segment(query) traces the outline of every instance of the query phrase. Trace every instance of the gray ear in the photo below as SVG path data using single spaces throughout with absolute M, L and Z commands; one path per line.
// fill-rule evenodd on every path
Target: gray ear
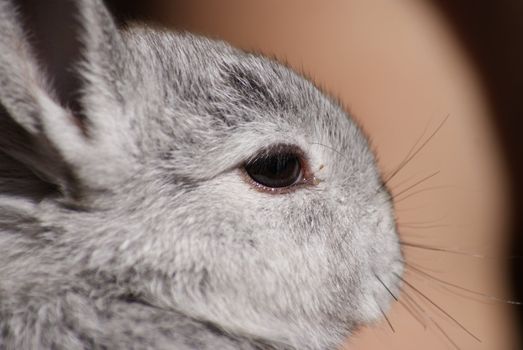
M 119 93 L 119 83 L 125 55 L 124 45 L 114 22 L 101 0 L 81 0 L 73 3 L 70 21 L 56 18 L 69 24 L 74 23 L 73 28 L 62 28 L 75 36 L 71 42 L 78 43 L 79 56 L 72 55 L 71 63 L 61 67 L 61 72 L 51 69 L 46 70 L 56 76 L 46 76 L 41 68 L 46 66 L 36 48 L 45 47 L 46 42 L 31 46 L 22 28 L 21 16 L 9 0 L 0 0 L 0 152 L 5 154 L 23 164 L 50 182 L 60 187 L 63 193 L 78 196 L 84 191 L 107 189 L 125 173 L 129 164 L 122 152 L 129 152 L 128 140 L 124 140 L 123 99 Z M 58 82 L 65 79 L 77 83 L 50 85 L 55 78 Z M 63 86 L 76 86 L 77 91 L 64 91 Z

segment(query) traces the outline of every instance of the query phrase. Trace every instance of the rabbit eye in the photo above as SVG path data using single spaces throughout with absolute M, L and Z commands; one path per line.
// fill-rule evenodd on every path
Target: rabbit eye
M 288 152 L 280 152 L 258 156 L 258 157 L 246 163 L 244 167 L 246 172 L 252 180 L 258 184 L 271 189 L 279 189 L 292 186 L 301 182 L 303 175 L 302 163 L 299 156 L 292 152 L 286 151 Z

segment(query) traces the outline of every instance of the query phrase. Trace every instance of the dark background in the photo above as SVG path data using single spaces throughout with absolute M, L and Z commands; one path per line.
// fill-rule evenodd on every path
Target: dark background
M 442 8 L 461 42 L 477 65 L 493 107 L 494 113 L 493 119 L 502 145 L 511 183 L 513 219 L 512 228 L 512 255 L 523 256 L 523 90 L 523 2 L 516 0 L 483 1 L 441 0 L 434 2 Z M 512 259 L 511 269 L 512 285 L 516 300 L 523 300 L 523 259 Z M 519 315 L 520 337 L 523 341 L 523 307 L 516 307 Z

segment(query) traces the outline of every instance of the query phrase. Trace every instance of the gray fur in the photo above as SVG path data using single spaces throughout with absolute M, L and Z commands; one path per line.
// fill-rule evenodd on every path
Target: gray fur
M 83 59 L 75 71 L 83 83 L 79 98 L 83 119 L 58 101 L 20 27 L 16 12 L 8 0 L 0 0 L 0 227 L 0 349 L 335 349 L 356 328 L 377 321 L 392 299 L 377 279 L 375 273 L 396 293 L 399 283 L 393 275 L 403 270 L 391 202 L 380 177 L 371 151 L 360 129 L 337 104 L 308 81 L 274 61 L 234 49 L 224 43 L 190 35 L 133 27 L 120 32 L 99 0 L 78 0 L 79 19 L 82 29 Z M 305 153 L 318 182 L 314 185 L 276 196 L 256 191 L 243 179 L 239 168 L 260 150 L 281 143 L 295 145 Z

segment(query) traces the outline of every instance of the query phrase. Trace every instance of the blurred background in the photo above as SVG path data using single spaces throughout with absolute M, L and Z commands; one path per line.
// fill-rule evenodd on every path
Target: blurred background
M 347 342 L 346 348 L 355 350 L 372 349 L 402 350 L 419 349 L 523 349 L 523 306 L 516 306 L 499 300 L 523 300 L 523 260 L 516 257 L 523 254 L 523 39 L 523 2 L 518 0 L 478 1 L 448 0 L 332 0 L 328 1 L 294 0 L 279 1 L 211 0 L 106 0 L 120 22 L 145 21 L 154 26 L 193 32 L 227 41 L 240 48 L 269 55 L 305 73 L 326 91 L 338 97 L 369 135 L 384 175 L 391 174 L 402 164 L 402 168 L 389 183 L 394 197 L 401 239 L 411 244 L 404 249 L 409 268 L 405 277 L 416 289 L 405 286 L 404 292 L 389 314 L 390 327 L 385 321 L 371 328 L 362 330 Z M 55 27 L 47 19 L 67 9 L 62 1 L 19 0 L 39 34 L 59 38 L 64 29 Z M 417 150 L 415 157 L 404 163 Z

